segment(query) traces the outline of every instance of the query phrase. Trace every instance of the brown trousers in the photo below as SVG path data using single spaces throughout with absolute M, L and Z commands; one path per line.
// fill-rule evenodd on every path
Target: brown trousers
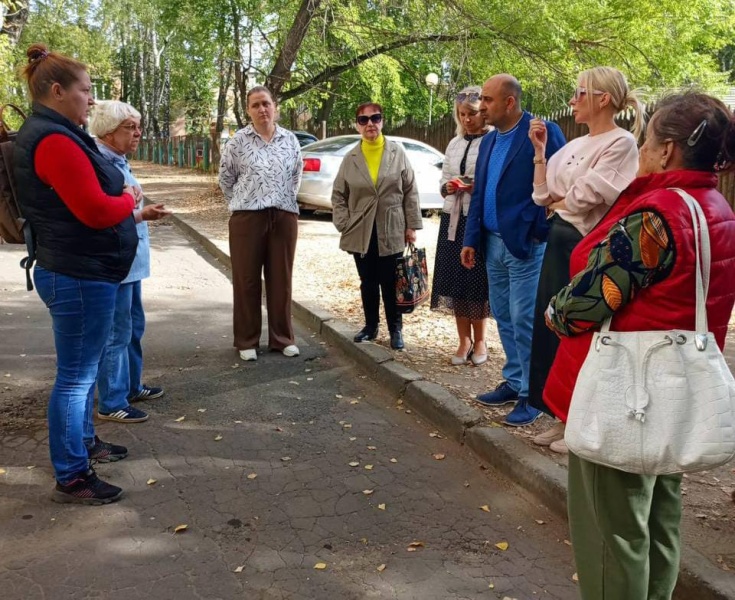
M 262 210 L 234 212 L 229 221 L 229 240 L 234 298 L 233 313 L 234 347 L 239 350 L 258 348 L 262 323 L 261 304 L 262 286 L 261 273 L 265 281 L 268 330 L 268 348 L 279 351 L 294 343 L 294 334 L 291 318 L 292 273 L 298 230 L 298 215 L 272 208 Z

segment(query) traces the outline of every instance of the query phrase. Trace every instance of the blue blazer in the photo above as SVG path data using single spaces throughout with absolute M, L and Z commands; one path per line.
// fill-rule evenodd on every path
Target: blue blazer
M 502 239 L 511 254 L 521 260 L 530 256 L 535 241 L 544 242 L 548 235 L 548 226 L 544 207 L 537 206 L 532 200 L 534 167 L 534 149 L 528 135 L 532 115 L 524 111 L 516 133 L 505 160 L 497 186 L 496 199 L 497 218 Z M 470 204 L 463 245 L 471 247 L 477 251 L 482 249 L 485 231 L 483 223 L 488 162 L 498 134 L 496 130 L 483 137 L 480 147 L 475 171 L 475 183 Z M 566 143 L 563 133 L 555 123 L 546 121 L 547 135 L 546 156 L 547 160 Z

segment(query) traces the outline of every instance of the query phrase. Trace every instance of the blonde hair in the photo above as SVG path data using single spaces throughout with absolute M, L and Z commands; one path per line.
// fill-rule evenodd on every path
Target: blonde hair
M 597 90 L 608 93 L 611 99 L 612 106 L 617 114 L 627 109 L 631 109 L 634 113 L 634 121 L 633 132 L 636 137 L 640 136 L 645 126 L 645 113 L 643 107 L 634 90 L 631 90 L 623 73 L 616 68 L 601 66 L 582 71 L 579 76 L 579 82 L 590 91 Z M 588 93 L 585 100 L 591 108 L 593 100 L 593 93 Z
M 478 94 L 478 99 L 474 101 L 465 100 L 463 103 L 455 99 L 455 105 L 453 114 L 456 125 L 456 136 L 464 136 L 466 133 L 464 126 L 459 117 L 459 111 L 462 106 L 475 112 L 479 111 L 480 103 L 480 97 L 483 89 L 479 86 L 467 86 L 460 91 L 459 94 L 465 93 L 466 94 L 474 93 Z
M 95 106 L 89 128 L 91 134 L 101 139 L 108 134 L 114 132 L 127 118 L 141 119 L 141 114 L 132 106 L 124 102 L 113 100 L 98 101 Z

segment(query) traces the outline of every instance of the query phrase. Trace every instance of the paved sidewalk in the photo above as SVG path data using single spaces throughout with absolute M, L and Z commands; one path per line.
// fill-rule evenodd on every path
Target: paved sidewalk
M 149 422 L 137 425 L 99 424 L 100 437 L 129 446 L 130 456 L 117 463 L 96 466 L 100 475 L 125 488 L 126 495 L 118 504 L 96 507 L 53 504 L 48 498 L 52 484 L 43 411 L 55 367 L 49 317 L 36 295 L 25 291 L 18 247 L 0 246 L 0 322 L 2 375 L 0 410 L 14 415 L 12 432 L 5 420 L 0 427 L 0 593 L 2 600 L 70 599 L 141 600 L 247 599 L 320 600 L 377 598 L 416 599 L 547 598 L 565 600 L 577 597 L 565 523 L 535 499 L 482 465 L 458 443 L 439 435 L 381 384 L 373 382 L 315 333 L 297 323 L 297 341 L 303 353 L 296 360 L 265 352 L 254 365 L 240 362 L 231 346 L 231 287 L 225 275 L 174 227 L 158 224 L 152 228 L 153 277 L 143 284 L 148 320 L 146 344 L 146 382 L 166 387 L 164 398 L 140 404 L 152 414 Z

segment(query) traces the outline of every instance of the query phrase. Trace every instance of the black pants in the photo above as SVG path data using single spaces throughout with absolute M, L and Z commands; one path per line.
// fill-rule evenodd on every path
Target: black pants
M 361 283 L 360 288 L 366 328 L 377 329 L 379 322 L 380 295 L 382 291 L 384 308 L 389 332 L 402 331 L 402 314 L 397 310 L 395 288 L 395 267 L 396 259 L 401 256 L 401 253 L 380 257 L 378 251 L 377 230 L 373 228 L 368 250 L 366 254 L 353 254 Z
M 575 227 L 557 216 L 553 216 L 550 225 L 550 229 L 541 269 L 535 307 L 529 378 L 529 404 L 534 407 L 547 413 L 552 414 L 543 401 L 543 390 L 559 345 L 559 340 L 555 333 L 546 326 L 544 314 L 552 297 L 570 282 L 570 258 L 572 252 L 583 236 Z

